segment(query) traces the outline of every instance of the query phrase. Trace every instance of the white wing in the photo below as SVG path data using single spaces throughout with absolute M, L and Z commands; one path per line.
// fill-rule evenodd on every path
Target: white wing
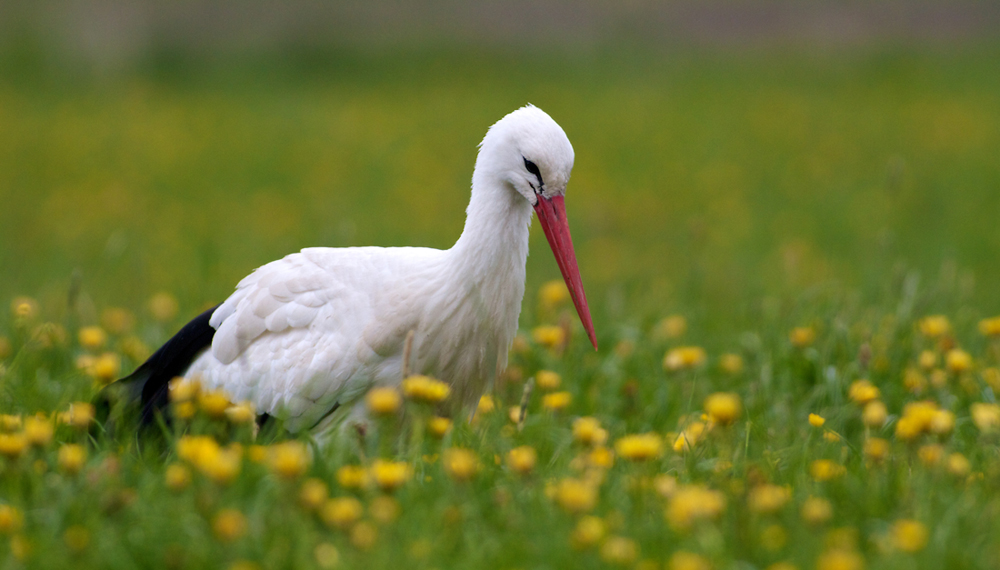
M 224 390 L 233 401 L 251 400 L 257 410 L 284 418 L 291 431 L 310 428 L 336 404 L 347 405 L 360 397 L 372 384 L 399 382 L 402 346 L 407 332 L 418 326 L 425 298 L 437 289 L 432 276 L 442 274 L 437 268 L 444 252 L 423 248 L 311 248 L 260 267 L 240 282 L 235 292 L 214 312 L 209 324 L 217 329 L 211 348 L 194 361 L 186 374 L 198 377 L 207 387 Z

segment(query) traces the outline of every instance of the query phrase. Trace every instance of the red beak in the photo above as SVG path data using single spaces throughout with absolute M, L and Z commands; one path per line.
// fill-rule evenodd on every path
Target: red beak
M 557 196 L 550 199 L 539 195 L 537 202 L 534 207 L 567 286 L 576 309 L 583 325 L 593 346 L 597 351 L 597 344 L 594 330 L 576 259 L 566 215 L 563 196 Z

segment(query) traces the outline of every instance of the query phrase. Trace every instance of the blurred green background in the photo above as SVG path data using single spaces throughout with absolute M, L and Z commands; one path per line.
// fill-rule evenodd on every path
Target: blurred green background
M 180 298 L 184 316 L 226 297 L 240 278 L 261 264 L 307 246 L 394 245 L 450 246 L 461 231 L 477 144 L 493 122 L 528 101 L 542 107 L 565 128 L 577 152 L 567 203 L 582 273 L 601 330 L 681 311 L 707 331 L 740 331 L 769 310 L 831 293 L 864 302 L 894 300 L 906 277 L 956 293 L 933 298 L 935 303 L 971 305 L 988 314 L 1000 312 L 1000 43 L 995 36 L 1000 10 L 988 3 L 891 2 L 875 8 L 851 3 L 627 3 L 614 7 L 589 2 L 491 3 L 478 10 L 455 2 L 416 4 L 424 10 L 387 3 L 290 4 L 191 2 L 176 6 L 122 2 L 12 4 L 0 7 L 0 275 L 0 300 L 24 294 L 40 297 L 45 311 L 58 313 L 76 273 L 88 304 L 141 309 L 154 291 L 169 290 Z M 533 227 L 528 290 L 560 275 L 537 224 Z

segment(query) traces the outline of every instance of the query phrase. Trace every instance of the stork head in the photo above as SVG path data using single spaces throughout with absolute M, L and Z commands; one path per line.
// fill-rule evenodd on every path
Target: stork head
M 574 251 L 564 204 L 564 196 L 574 162 L 574 150 L 563 130 L 547 113 L 532 105 L 527 105 L 507 115 L 491 127 L 480 146 L 476 170 L 498 178 L 511 189 L 524 198 L 534 209 L 554 254 L 582 323 L 595 349 L 597 345 L 593 326 Z

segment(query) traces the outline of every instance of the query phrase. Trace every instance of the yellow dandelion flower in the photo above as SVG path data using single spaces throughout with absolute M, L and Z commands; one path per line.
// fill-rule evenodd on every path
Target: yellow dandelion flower
M 205 414 L 212 418 L 220 419 L 225 417 L 225 411 L 231 404 L 226 394 L 219 389 L 214 391 L 202 391 L 198 396 L 198 406 Z
M 401 512 L 401 507 L 398 501 L 393 497 L 384 495 L 380 495 L 372 500 L 369 506 L 369 513 L 374 520 L 384 525 L 394 522 L 399 516 Z
M 941 369 L 936 369 L 931 371 L 930 376 L 930 382 L 933 387 L 940 389 L 946 387 L 948 383 L 949 379 L 948 373 Z
M 818 557 L 816 565 L 816 570 L 864 570 L 864 558 L 854 550 L 840 549 L 832 549 L 824 552 Z
M 545 311 L 553 311 L 565 303 L 570 299 L 570 294 L 565 282 L 558 280 L 552 280 L 543 284 L 538 293 L 540 307 Z
M 373 462 L 371 469 L 371 476 L 375 483 L 384 491 L 391 491 L 396 489 L 409 481 L 413 473 L 412 467 L 407 462 L 397 462 L 378 459 Z
M 327 502 L 328 494 L 328 488 L 325 482 L 316 478 L 309 478 L 302 483 L 299 493 L 299 501 L 303 508 L 309 511 L 316 511 Z
M 70 404 L 68 410 L 59 414 L 59 418 L 60 422 L 71 426 L 78 429 L 87 429 L 95 417 L 95 410 L 93 405 L 87 402 L 75 402 Z
M 527 354 L 531 349 L 530 344 L 525 336 L 521 334 L 516 334 L 511 345 L 511 352 L 515 354 Z
M 918 364 L 920 368 L 926 371 L 929 371 L 935 368 L 938 364 L 938 354 L 931 350 L 923 350 L 918 357 Z
M 108 307 L 101 312 L 101 323 L 103 327 L 112 333 L 118 335 L 126 333 L 134 327 L 135 318 L 131 311 L 120 307 Z
M 92 377 L 95 375 L 94 367 L 97 357 L 91 354 L 82 354 L 77 356 L 74 362 L 76 368 L 80 371 Z
M 705 434 L 707 426 L 704 422 L 692 422 L 678 435 L 673 444 L 673 450 L 677 452 L 681 452 L 689 450 L 695 447 L 701 440 Z
M 895 431 L 895 438 L 905 441 L 911 441 L 923 433 L 923 429 L 918 420 L 912 417 L 904 416 L 897 421 Z
M 585 445 L 602 445 L 607 441 L 608 435 L 607 431 L 601 427 L 600 421 L 593 417 L 588 416 L 575 419 L 572 425 L 573 436 L 576 441 Z
M 951 329 L 951 325 L 947 317 L 943 315 L 933 315 L 922 318 L 918 323 L 918 327 L 921 333 L 926 337 L 932 339 L 938 338 L 948 333 Z
M 238 476 L 241 466 L 241 455 L 240 450 L 233 448 L 226 449 L 218 448 L 217 452 L 209 457 L 205 458 L 202 463 L 198 466 L 203 473 L 215 482 L 221 484 L 227 484 L 232 482 Z
M 11 459 L 15 459 L 21 456 L 28 447 L 28 441 L 22 432 L 12 434 L 0 434 L 0 454 Z
M 864 405 L 880 397 L 880 391 L 868 379 L 863 379 L 854 381 L 850 386 L 848 392 L 848 396 L 851 400 L 860 405 Z
M 474 452 L 468 449 L 462 448 L 450 448 L 444 451 L 443 459 L 443 463 L 446 473 L 452 478 L 458 481 L 466 481 L 472 478 L 477 472 L 479 468 L 479 463 L 478 458 Z
M 435 438 L 443 438 L 452 427 L 452 420 L 448 418 L 436 416 L 428 419 L 428 430 Z
M 670 558 L 668 565 L 668 570 L 711 570 L 712 567 L 709 561 L 704 557 L 695 553 L 680 550 L 673 553 Z
M 364 467 L 357 465 L 344 465 L 337 470 L 336 476 L 338 484 L 345 489 L 362 489 L 367 486 L 369 479 L 369 473 Z
M 512 424 L 516 424 L 520 423 L 521 415 L 521 407 L 522 406 L 518 405 L 508 407 L 508 418 Z M 525 418 L 527 415 L 527 410 L 525 410 Z
M 64 444 L 59 448 L 57 459 L 59 467 L 68 474 L 76 474 L 81 470 L 87 459 L 87 453 L 85 448 L 80 445 L 74 444 Z
M 101 327 L 95 326 L 89 326 L 80 329 L 78 332 L 78 340 L 81 346 L 89 350 L 96 351 L 101 349 L 107 343 L 107 335 Z
M 438 403 L 445 400 L 450 396 L 451 388 L 443 382 L 423 375 L 414 375 L 403 380 L 401 386 L 404 397 L 411 400 L 427 403 Z
M 374 545 L 377 539 L 377 530 L 374 525 L 366 521 L 362 521 L 353 526 L 350 532 L 350 542 L 357 549 L 365 551 L 370 550 Z
M 1000 405 L 989 403 L 974 403 L 970 405 L 970 411 L 973 422 L 980 431 L 985 433 L 997 431 L 1000 427 Z
M 537 460 L 537 453 L 533 447 L 525 445 L 510 450 L 507 455 L 506 459 L 506 463 L 509 469 L 520 474 L 525 474 L 529 473 L 533 470 Z
M 595 545 L 603 539 L 607 530 L 605 522 L 601 518 L 594 516 L 588 515 L 580 518 L 577 523 L 571 535 L 571 545 L 578 550 L 586 549 Z
M 761 531 L 760 543 L 763 548 L 770 551 L 779 551 L 787 544 L 787 533 L 781 525 L 777 524 L 770 524 Z
M 781 510 L 789 500 L 791 496 L 790 488 L 771 484 L 765 484 L 756 487 L 751 490 L 748 497 L 748 503 L 751 510 L 761 514 L 771 514 Z
M 11 306 L 11 312 L 15 319 L 26 321 L 34 320 L 37 316 L 39 312 L 39 306 L 37 301 L 30 297 L 24 296 L 20 296 L 13 299 Z
M 981 374 L 984 382 L 994 390 L 994 392 L 1000 392 L 1000 368 L 990 367 L 982 370 Z
M 23 515 L 21 511 L 15 507 L 5 504 L 0 504 L 0 534 L 9 535 L 19 531 L 23 525 Z
M 610 449 L 600 446 L 596 447 L 587 454 L 587 463 L 592 466 L 602 469 L 608 469 L 612 467 L 614 462 L 614 456 Z
M 639 548 L 637 543 L 632 539 L 619 536 L 609 536 L 600 547 L 600 556 L 602 560 L 610 564 L 625 566 L 634 563 L 639 554 Z
M 969 371 L 973 365 L 973 361 L 971 355 L 967 352 L 963 350 L 955 348 L 947 352 L 945 359 L 947 369 L 954 374 L 960 374 Z
M 621 359 L 625 359 L 632 355 L 635 349 L 635 342 L 629 339 L 622 339 L 617 343 L 613 349 L 613 352 L 615 356 Z
M 566 339 L 566 332 L 561 326 L 547 325 L 535 327 L 532 331 L 532 338 L 538 344 L 550 349 L 554 349 L 564 346 Z
M 191 472 L 185 465 L 174 463 L 167 466 L 164 477 L 166 487 L 173 492 L 179 492 L 185 489 L 190 485 L 191 479 Z
M 971 465 L 968 459 L 960 453 L 954 453 L 948 456 L 946 467 L 947 471 L 951 474 L 957 477 L 965 477 L 971 472 Z
M 178 456 L 182 459 L 196 465 L 201 461 L 203 457 L 218 451 L 218 443 L 210 437 L 206 436 L 192 436 L 188 435 L 182 437 L 178 440 L 176 448 Z
M 813 479 L 820 482 L 830 481 L 840 477 L 846 473 L 846 469 L 844 466 L 827 459 L 819 459 L 813 461 L 810 465 L 810 474 Z
M 184 436 L 177 442 L 177 456 L 191 464 L 215 482 L 222 484 L 226 484 L 232 481 L 239 474 L 241 463 L 241 452 L 234 448 L 222 449 L 215 440 L 206 436 Z
M 922 393 L 926 388 L 928 383 L 926 377 L 917 370 L 913 368 L 907 368 L 904 373 L 903 378 L 903 386 L 910 392 L 916 394 Z
M 794 347 L 799 348 L 805 348 L 812 345 L 816 339 L 816 331 L 811 327 L 795 327 L 789 334 L 789 340 Z
M 368 391 L 365 399 L 369 410 L 374 414 L 387 416 L 398 413 L 402 406 L 402 397 L 399 391 L 391 387 L 375 387 Z
M 634 461 L 643 461 L 659 457 L 663 451 L 663 442 L 661 437 L 657 433 L 649 432 L 650 433 L 628 435 L 618 439 L 615 443 L 615 449 L 617 454 L 622 457 Z
M 105 352 L 94 360 L 88 370 L 89 374 L 101 384 L 108 384 L 118 379 L 121 371 L 121 359 L 118 354 L 110 352 Z
M 0 431 L 5 432 L 12 432 L 21 431 L 23 424 L 22 416 L 17 415 L 0 414 Z
M 654 338 L 658 340 L 664 340 L 677 339 L 684 335 L 688 327 L 685 317 L 678 315 L 670 315 L 658 322 L 654 329 Z
M 181 420 L 188 420 L 194 417 L 197 409 L 194 403 L 190 401 L 174 403 L 172 408 L 174 417 Z
M 681 486 L 674 492 L 666 509 L 666 517 L 671 527 L 679 531 L 687 530 L 696 523 L 703 520 L 710 520 L 719 516 L 726 506 L 725 496 L 721 492 L 709 489 L 701 485 L 694 484 Z
M 10 551 L 13 557 L 19 561 L 24 562 L 31 554 L 33 550 L 33 545 L 23 534 L 15 534 L 10 541 Z
M 825 498 L 811 496 L 804 501 L 801 510 L 801 516 L 804 522 L 813 526 L 817 526 L 827 523 L 832 517 L 833 513 L 832 504 Z
M 838 433 L 831 430 L 825 430 L 823 434 L 823 438 L 827 441 L 833 443 L 839 442 L 842 438 Z
M 144 361 L 150 356 L 151 352 L 149 348 L 142 340 L 135 336 L 130 336 L 123 339 L 121 343 L 121 350 L 127 357 L 134 361 Z
M 948 434 L 953 430 L 955 422 L 955 415 L 951 411 L 945 410 L 937 410 L 931 420 L 929 427 L 930 431 L 935 434 L 942 435 Z
M 149 310 L 155 320 L 162 322 L 167 322 L 173 320 L 177 315 L 179 308 L 179 304 L 176 298 L 168 292 L 161 292 L 154 295 L 149 302 Z
M 561 383 L 561 376 L 555 372 L 547 370 L 539 370 L 536 374 L 536 385 L 540 390 L 547 391 L 552 391 L 558 389 Z
M 488 414 L 494 411 L 496 407 L 495 399 L 490 395 L 486 394 L 486 395 L 481 396 L 477 405 L 476 416 L 479 417 L 483 415 Z
M 665 474 L 660 474 L 653 478 L 653 488 L 661 497 L 669 499 L 676 491 L 678 487 L 677 479 L 675 477 Z
M 929 534 L 927 528 L 923 524 L 918 521 L 910 519 L 901 519 L 894 522 L 890 531 L 893 545 L 900 550 L 911 553 L 918 552 L 924 549 L 928 541 Z
M 562 410 L 569 406 L 572 401 L 572 395 L 570 392 L 563 391 L 559 392 L 553 392 L 544 396 L 542 403 L 543 407 L 548 410 L 557 412 Z
M 921 446 L 918 450 L 918 457 L 923 464 L 928 467 L 932 467 L 938 465 L 941 461 L 944 454 L 944 447 L 938 444 L 928 444 Z
M 878 464 L 888 457 L 890 449 L 889 443 L 887 440 L 880 438 L 870 438 L 865 442 L 864 449 L 864 455 L 871 461 Z
M 741 415 L 742 411 L 741 400 L 737 394 L 729 392 L 718 392 L 708 396 L 704 402 L 703 406 L 711 421 L 719 425 L 730 425 Z
M 707 354 L 703 348 L 695 346 L 686 346 L 672 349 L 667 352 L 664 358 L 663 363 L 664 369 L 668 371 L 675 371 L 693 369 L 701 366 L 707 361 Z
M 339 566 L 340 562 L 340 554 L 336 546 L 327 542 L 324 542 L 317 545 L 314 550 L 314 557 L 318 566 L 325 570 L 331 570 Z
M 298 441 L 287 441 L 271 446 L 269 457 L 269 468 L 278 476 L 285 479 L 294 479 L 300 477 L 307 470 L 310 463 L 310 455 L 305 443 Z
M 213 532 L 217 539 L 223 542 L 232 542 L 239 539 L 246 533 L 247 527 L 247 522 L 245 517 L 240 511 L 233 509 L 222 509 L 214 518 L 212 524 Z
M 256 419 L 256 414 L 251 403 L 247 401 L 229 406 L 224 412 L 228 422 L 235 425 L 248 424 L 252 424 Z
M 563 509 L 570 513 L 583 513 L 591 510 L 595 506 L 597 499 L 597 490 L 590 482 L 580 479 L 566 478 L 559 481 L 555 489 L 555 500 Z
M 981 320 L 978 325 L 978 328 L 981 334 L 988 337 L 996 337 L 1000 336 L 1000 316 L 999 316 Z
M 909 403 L 905 405 L 900 422 L 906 420 L 913 423 L 911 427 L 916 430 L 918 434 L 929 431 L 933 422 L 939 411 L 937 406 L 934 402 L 928 401 L 918 401 Z M 900 434 L 899 421 L 897 423 L 897 438 Z
M 808 421 L 810 425 L 817 428 L 822 427 L 825 423 L 825 418 L 819 415 L 812 413 L 810 413 L 808 417 Z
M 875 429 L 882 427 L 885 423 L 888 415 L 887 409 L 884 403 L 879 400 L 874 400 L 865 404 L 862 414 L 862 420 L 865 425 L 870 428 Z
M 359 520 L 363 514 L 363 507 L 360 501 L 353 497 L 336 497 L 328 500 L 323 506 L 320 512 L 320 517 L 328 527 L 344 530 L 347 530 Z
M 169 398 L 173 403 L 190 401 L 196 399 L 201 389 L 201 384 L 197 379 L 180 377 L 174 377 L 169 384 Z
M 743 359 L 740 355 L 732 353 L 726 353 L 721 356 L 719 362 L 720 368 L 725 372 L 731 375 L 738 375 L 744 370 L 744 363 Z

